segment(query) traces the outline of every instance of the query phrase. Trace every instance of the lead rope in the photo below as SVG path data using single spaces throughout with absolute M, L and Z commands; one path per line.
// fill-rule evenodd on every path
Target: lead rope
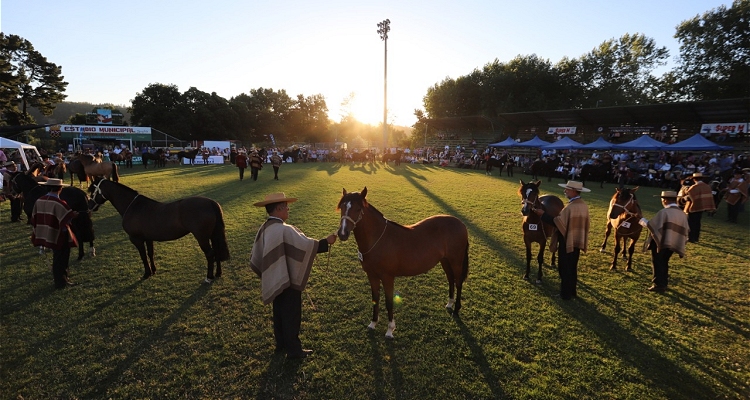
M 386 218 L 385 220 L 385 224 L 384 229 L 379 238 L 367 252 L 363 253 L 358 250 L 358 257 L 360 261 L 363 261 L 363 256 L 371 252 L 376 246 L 382 238 L 387 228 L 388 224 L 388 220 Z

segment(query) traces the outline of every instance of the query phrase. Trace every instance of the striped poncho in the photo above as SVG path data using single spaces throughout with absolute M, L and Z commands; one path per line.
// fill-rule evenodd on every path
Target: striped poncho
M 558 235 L 562 235 L 565 239 L 566 253 L 570 253 L 577 247 L 585 253 L 587 249 L 588 235 L 590 228 L 590 223 L 588 207 L 582 199 L 575 199 L 567 204 L 556 218 L 555 216 L 553 220 L 557 229 L 551 238 L 550 249 L 553 252 L 557 250 Z
M 714 202 L 712 190 L 709 185 L 701 181 L 698 181 L 692 185 L 684 192 L 684 196 L 687 200 L 684 211 L 688 213 L 707 211 L 715 211 L 716 209 Z
M 647 227 L 657 247 L 657 252 L 667 248 L 677 253 L 680 257 L 684 257 L 686 253 L 686 243 L 688 239 L 689 228 L 687 215 L 675 205 L 661 210 L 647 223 Z M 650 239 L 644 242 L 644 251 L 648 249 Z
M 261 296 L 265 305 L 271 303 L 275 297 L 288 287 L 301 291 L 305 288 L 318 247 L 319 241 L 306 236 L 294 226 L 286 224 L 282 220 L 275 218 L 268 218 L 258 231 L 253 245 L 250 263 L 253 271 L 261 277 Z
M 77 214 L 70 208 L 65 201 L 60 199 L 56 196 L 46 195 L 41 197 L 35 202 L 32 214 L 31 222 L 33 229 L 31 239 L 33 246 L 41 246 L 55 250 L 62 250 L 65 246 L 72 247 L 77 247 L 77 243 L 76 238 L 70 229 L 70 222 Z

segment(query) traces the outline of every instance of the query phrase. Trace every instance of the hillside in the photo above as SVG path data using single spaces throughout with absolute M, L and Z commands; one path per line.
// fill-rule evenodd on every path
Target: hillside
M 52 115 L 48 116 L 44 116 L 40 111 L 35 108 L 30 108 L 28 113 L 33 116 L 37 123 L 44 124 L 63 123 L 73 116 L 78 113 L 83 114 L 90 112 L 96 108 L 106 106 L 110 106 L 113 104 L 95 104 L 84 102 L 62 102 L 57 105 Z M 115 105 L 113 106 L 121 112 L 125 121 L 130 121 L 130 115 L 127 111 L 127 105 Z

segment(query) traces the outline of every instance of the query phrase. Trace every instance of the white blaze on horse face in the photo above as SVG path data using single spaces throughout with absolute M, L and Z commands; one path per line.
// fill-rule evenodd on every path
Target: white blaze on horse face
M 340 233 L 344 234 L 348 232 L 347 228 L 346 227 L 348 220 L 349 219 L 343 218 L 342 219 L 341 228 L 341 232 Z M 349 212 L 351 208 L 351 202 L 347 202 L 345 206 L 344 216 L 348 217 Z
M 531 190 L 533 189 L 529 188 L 526 191 L 526 199 L 528 199 L 529 194 L 533 191 Z

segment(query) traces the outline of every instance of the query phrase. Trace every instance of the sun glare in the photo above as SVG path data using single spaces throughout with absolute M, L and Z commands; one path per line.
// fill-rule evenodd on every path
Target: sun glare
M 356 94 L 351 100 L 350 110 L 354 118 L 360 122 L 376 126 L 382 123 L 383 115 L 382 95 L 379 99 L 377 96 L 367 96 Z

